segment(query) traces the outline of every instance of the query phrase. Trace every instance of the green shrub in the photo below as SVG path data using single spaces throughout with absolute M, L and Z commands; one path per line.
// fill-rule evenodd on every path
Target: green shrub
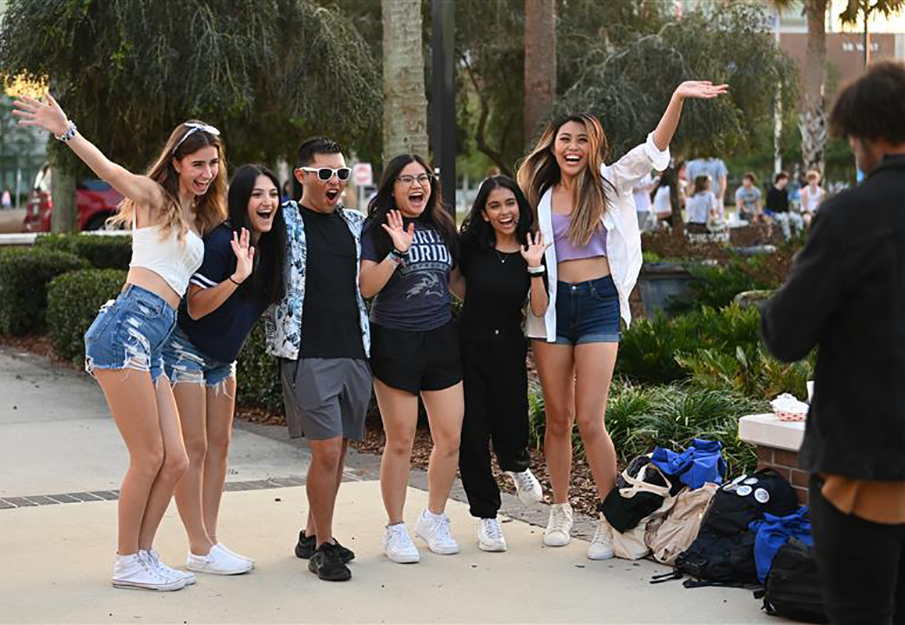
M 85 269 L 64 274 L 57 277 L 48 285 L 47 298 L 47 317 L 48 333 L 55 352 L 59 357 L 75 361 L 84 360 L 84 345 L 83 336 L 97 315 L 100 307 L 108 300 L 115 299 L 121 290 L 126 278 L 126 271 L 111 269 Z
M 661 386 L 643 386 L 615 378 L 611 386 L 606 411 L 606 428 L 612 439 L 621 464 L 626 464 L 635 456 L 651 452 L 657 445 L 679 450 L 688 446 L 694 438 L 721 441 L 724 455 L 732 475 L 755 470 L 757 459 L 754 447 L 738 440 L 738 421 L 741 416 L 769 411 L 769 405 L 764 401 L 753 400 L 733 391 L 703 389 L 684 382 Z M 529 428 L 531 444 L 539 449 L 542 445 L 544 432 L 543 398 L 539 387 L 533 385 L 529 390 Z M 577 428 L 573 430 L 573 449 L 576 457 L 583 457 L 584 451 Z
M 237 404 L 258 406 L 279 411 L 283 411 L 283 399 L 278 367 L 276 359 L 266 353 L 266 346 L 264 326 L 264 321 L 260 320 L 253 329 L 244 346 L 237 360 Z
M 131 257 L 131 236 L 127 235 L 116 236 L 72 233 L 74 234 L 55 234 L 38 236 L 35 243 L 36 247 L 56 250 L 71 253 L 85 259 L 96 268 L 104 268 L 128 270 Z
M 0 334 L 18 335 L 39 332 L 45 328 L 45 317 L 47 305 L 47 285 L 55 277 L 66 272 L 87 268 L 88 262 L 68 253 L 53 250 L 27 248 L 0 250 Z

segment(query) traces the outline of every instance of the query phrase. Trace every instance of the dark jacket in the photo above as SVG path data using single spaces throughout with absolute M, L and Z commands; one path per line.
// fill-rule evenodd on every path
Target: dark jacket
M 846 191 L 822 204 L 805 247 L 796 257 L 788 280 L 762 310 L 762 336 L 767 347 L 778 359 L 789 362 L 804 358 L 817 345 L 818 349 L 814 393 L 799 461 L 802 469 L 870 480 L 905 480 L 905 156 L 887 157 L 859 187 Z

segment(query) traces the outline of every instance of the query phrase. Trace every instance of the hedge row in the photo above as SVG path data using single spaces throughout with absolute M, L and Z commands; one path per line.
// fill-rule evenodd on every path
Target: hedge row
M 127 235 L 107 236 L 103 235 L 77 234 L 58 234 L 42 235 L 36 238 L 35 249 L 48 249 L 70 253 L 85 259 L 95 268 L 128 270 L 131 257 L 131 236 Z
M 111 269 L 87 269 L 67 273 L 55 278 L 48 287 L 47 323 L 49 336 L 55 352 L 62 358 L 78 361 L 84 360 L 84 347 L 83 336 L 96 316 L 100 307 L 108 300 L 115 299 L 121 290 L 126 278 L 126 271 Z

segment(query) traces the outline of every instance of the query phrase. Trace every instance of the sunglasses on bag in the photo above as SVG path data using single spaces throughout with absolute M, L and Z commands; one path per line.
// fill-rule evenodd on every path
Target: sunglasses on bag
M 179 147 L 189 136 L 198 131 L 202 131 L 214 136 L 219 136 L 220 132 L 217 128 L 200 122 L 186 122 L 182 125 L 190 128 L 177 143 L 173 150 L 173 154 L 177 151 Z
M 351 168 L 343 168 L 335 169 L 323 167 L 325 168 L 300 167 L 300 169 L 306 172 L 317 174 L 319 180 L 325 182 L 330 180 L 335 174 L 340 181 L 347 181 L 351 175 Z

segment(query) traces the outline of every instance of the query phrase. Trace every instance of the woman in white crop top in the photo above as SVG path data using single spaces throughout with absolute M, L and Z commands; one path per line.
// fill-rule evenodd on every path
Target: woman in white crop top
M 637 146 L 612 165 L 606 165 L 607 140 L 598 118 L 586 114 L 563 116 L 551 122 L 518 170 L 518 181 L 536 212 L 536 221 L 546 241 L 554 241 L 554 216 L 569 218 L 568 239 L 549 247 L 545 254 L 550 302 L 543 317 L 534 316 L 529 309 L 527 328 L 544 394 L 546 426 L 544 446 L 554 499 L 543 541 L 547 546 L 563 546 L 569 542 L 573 516 L 568 497 L 572 455 L 571 433 L 576 420 L 601 503 L 616 484 L 616 452 L 604 424 L 605 405 L 617 355 L 621 318 L 630 323 L 628 299 L 641 267 L 641 244 L 631 188 L 653 169 L 664 170 L 670 161 L 668 146 L 677 127 L 684 98 L 713 98 L 726 91 L 726 85 L 715 86 L 708 82 L 689 81 L 681 84 L 674 93 L 660 123 L 644 144 Z M 592 560 L 613 557 L 612 531 L 603 514 L 587 554 Z M 561 252 L 568 252 L 568 260 L 556 261 Z M 603 234 L 605 247 L 594 243 Z
M 176 309 L 191 276 L 202 262 L 204 249 L 200 236 L 223 221 L 226 213 L 225 157 L 217 129 L 195 120 L 180 124 L 171 134 L 164 149 L 146 175 L 135 175 L 108 159 L 99 149 L 82 136 L 50 94 L 41 101 L 23 96 L 14 103 L 21 125 L 39 127 L 54 134 L 95 172 L 125 197 L 119 214 L 111 221 L 133 225 L 133 256 L 123 291 L 116 300 L 106 303 L 86 333 L 86 369 L 98 380 L 130 455 L 130 465 L 121 485 L 118 506 L 118 542 L 112 582 L 115 587 L 177 590 L 194 582 L 194 575 L 169 568 L 160 561 L 151 545 L 175 487 L 188 466 L 176 405 L 169 382 L 157 383 L 162 373 L 162 346 L 175 325 Z
M 815 170 L 809 170 L 806 175 L 808 184 L 800 190 L 800 208 L 805 227 L 809 228 L 814 215 L 825 198 L 826 194 L 825 190 L 820 186 L 821 176 L 819 172 Z

